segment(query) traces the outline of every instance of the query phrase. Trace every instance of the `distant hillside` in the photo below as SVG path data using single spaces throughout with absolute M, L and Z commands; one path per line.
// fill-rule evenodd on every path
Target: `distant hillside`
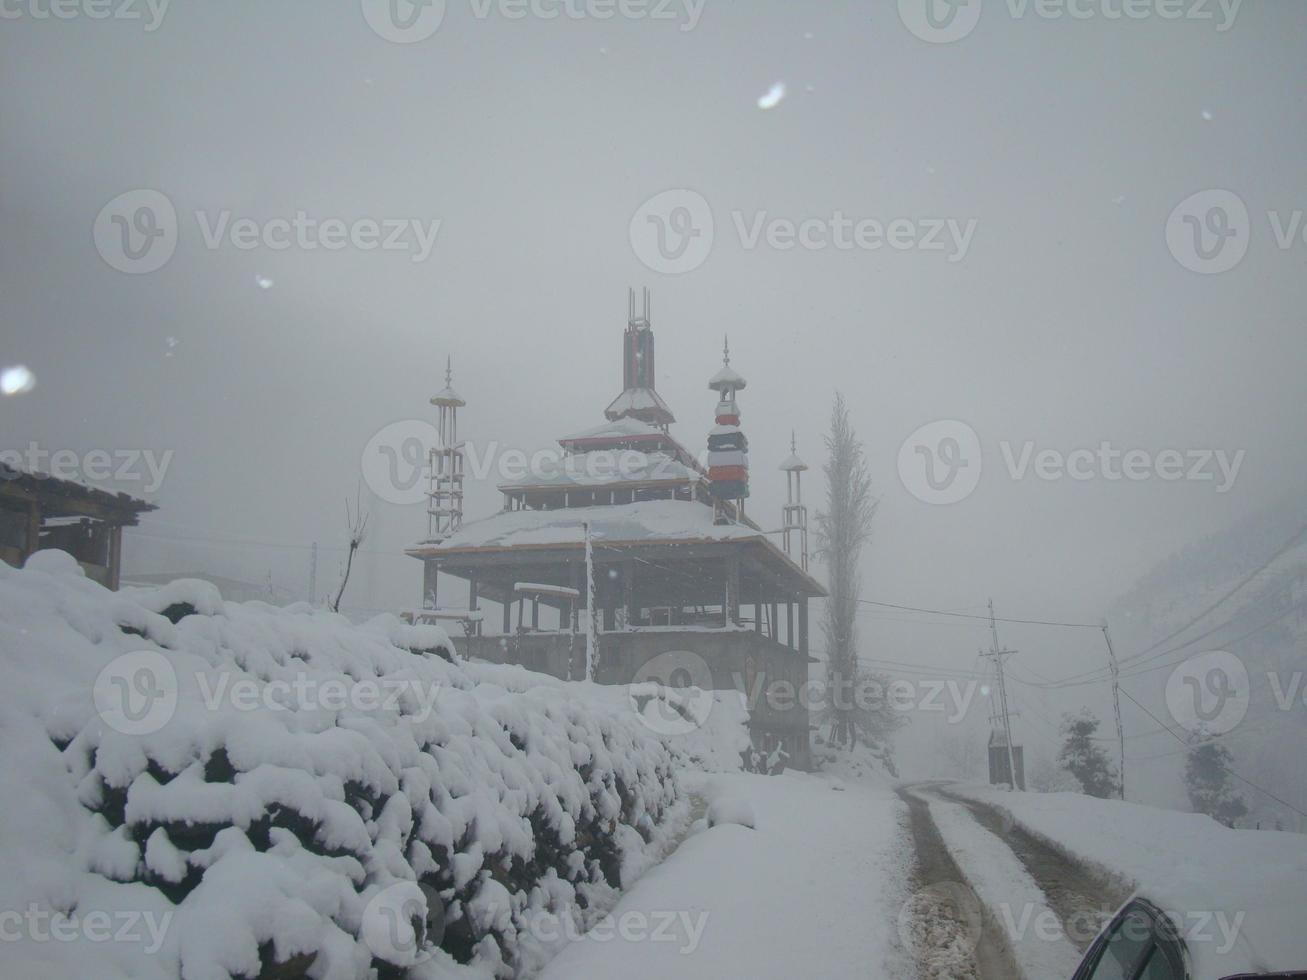
M 1307 494 L 1301 494 L 1188 546 L 1158 564 L 1112 607 L 1109 617 L 1121 648 L 1124 687 L 1175 729 L 1164 698 L 1165 680 L 1188 658 L 1208 651 L 1225 650 L 1240 658 L 1250 674 L 1250 705 L 1245 719 L 1223 739 L 1234 754 L 1238 773 L 1307 811 L 1307 705 L 1307 534 L 1303 534 L 1263 569 L 1259 569 L 1307 526 Z M 1182 799 L 1178 777 L 1184 765 L 1184 750 L 1165 733 L 1128 745 L 1127 760 L 1137 758 L 1136 771 L 1168 780 Z M 1284 808 L 1244 786 L 1245 800 L 1254 811 L 1251 821 L 1276 819 Z M 1246 581 L 1234 594 L 1173 638 L 1160 642 Z M 1128 658 L 1156 644 L 1156 649 L 1132 662 Z M 1126 716 L 1141 714 L 1127 704 Z

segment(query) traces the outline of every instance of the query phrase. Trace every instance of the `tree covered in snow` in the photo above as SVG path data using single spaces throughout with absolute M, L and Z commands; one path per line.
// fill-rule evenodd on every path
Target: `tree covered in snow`
M 861 584 L 859 564 L 863 546 L 869 540 L 876 507 L 863 448 L 851 424 L 846 403 L 838 392 L 832 409 L 830 433 L 824 439 L 829 456 L 823 468 L 827 485 L 825 510 L 817 514 L 818 555 L 828 568 L 829 593 L 821 624 L 827 652 L 828 703 L 825 713 L 829 728 L 829 741 L 832 746 L 853 748 L 860 730 L 869 745 L 886 745 L 885 739 L 900 722 L 883 697 L 870 701 L 857 697 L 858 679 L 856 614 Z
M 1114 798 L 1119 795 L 1119 778 L 1096 734 L 1101 724 L 1098 718 L 1086 708 L 1077 713 L 1068 713 L 1063 716 L 1061 731 L 1064 741 L 1058 756 L 1058 764 L 1074 776 L 1084 794 L 1104 799 Z
M 1184 780 L 1190 804 L 1195 812 L 1207 814 L 1227 826 L 1233 826 L 1234 821 L 1246 815 L 1248 809 L 1243 799 L 1233 788 L 1230 772 L 1233 760 L 1230 750 L 1217 741 L 1212 740 L 1201 729 L 1192 737 L 1186 760 Z

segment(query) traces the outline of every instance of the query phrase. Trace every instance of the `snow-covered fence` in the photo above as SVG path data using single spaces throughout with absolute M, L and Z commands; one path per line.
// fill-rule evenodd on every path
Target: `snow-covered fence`
M 421 975 L 445 969 L 507 974 L 539 963 L 551 952 L 531 927 L 542 915 L 587 921 L 653 859 L 683 813 L 668 750 L 617 703 L 578 696 L 574 685 L 510 689 L 455 661 L 443 630 L 384 616 L 360 626 L 311 607 L 224 603 L 204 582 L 114 594 L 84 579 L 69 558 L 48 552 L 24 572 L 0 567 L 0 620 L 10 682 L 0 693 L 5 746 L 0 752 L 0 857 L 9 873 L 0 885 L 0 909 L 40 906 L 67 912 L 151 908 L 169 916 L 156 950 L 23 943 L 11 951 L 37 967 L 68 975 L 246 978 L 306 970 L 316 978 Z

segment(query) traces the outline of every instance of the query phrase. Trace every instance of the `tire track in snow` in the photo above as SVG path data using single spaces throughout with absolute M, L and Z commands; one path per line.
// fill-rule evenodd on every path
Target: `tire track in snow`
M 900 940 L 915 959 L 920 980 L 1009 980 L 1018 974 L 999 925 L 988 916 L 958 867 L 937 828 L 926 801 L 903 787 L 897 791 L 908 807 L 911 833 L 915 848 L 914 891 L 905 903 L 899 917 Z
M 1009 815 L 993 807 L 955 795 L 946 789 L 939 789 L 941 795 L 966 807 L 983 826 L 1001 839 L 1011 848 L 1048 899 L 1050 906 L 1060 919 L 1068 938 L 1079 952 L 1083 952 L 1096 936 L 1101 927 L 1130 896 L 1130 886 L 1107 881 L 1016 824 Z
M 965 805 L 944 799 L 932 786 L 915 790 L 924 800 L 941 837 L 967 882 L 979 896 L 989 920 L 1001 933 L 1021 976 L 1033 980 L 1072 976 L 1079 963 L 1080 953 L 1068 940 L 1062 920 L 1051 907 L 1047 897 L 1010 846 L 999 836 L 986 829 Z

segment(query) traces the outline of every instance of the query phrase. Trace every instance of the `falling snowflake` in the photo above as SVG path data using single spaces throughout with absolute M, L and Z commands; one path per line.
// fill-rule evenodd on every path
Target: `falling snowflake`
M 1213 117 L 1212 113 L 1208 110 L 1205 109 L 1201 111 L 1201 117 L 1206 121 L 1212 121 Z
M 15 365 L 5 368 L 0 374 L 0 391 L 6 396 L 12 396 L 30 392 L 35 385 L 35 377 L 32 371 L 24 365 Z
M 758 99 L 757 104 L 760 109 L 767 110 L 771 109 L 778 105 L 784 98 L 786 94 L 786 87 L 783 81 L 776 81 L 765 94 Z
M 266 290 L 271 288 L 274 284 L 274 281 L 270 278 L 261 275 L 256 277 L 256 282 L 259 288 Z

